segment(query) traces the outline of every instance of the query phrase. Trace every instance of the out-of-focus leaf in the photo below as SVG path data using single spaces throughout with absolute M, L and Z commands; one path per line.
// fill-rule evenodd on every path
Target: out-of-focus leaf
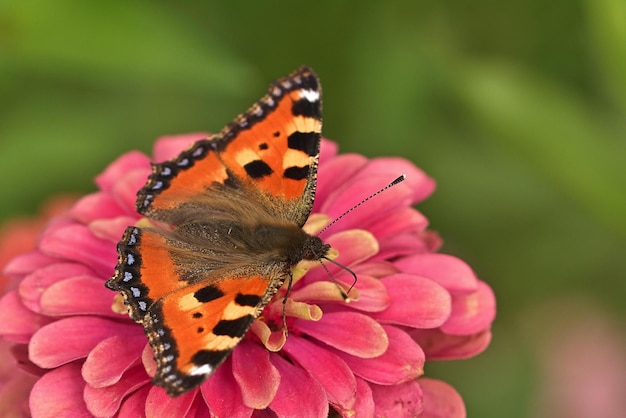
M 470 69 L 466 67 L 460 90 L 462 100 L 466 102 L 468 110 L 475 117 L 477 122 L 495 134 L 486 137 L 518 154 L 532 167 L 544 173 L 559 187 L 585 207 L 589 208 L 608 224 L 626 233 L 626 193 L 626 166 L 626 150 L 624 142 L 603 124 L 600 117 L 574 96 L 538 78 L 500 66 L 481 65 Z
M 116 1 L 96 3 L 73 0 L 60 0 L 55 2 L 37 1 L 15 3 L 2 19 L 10 26 L 4 59 L 12 61 L 16 70 L 39 71 L 43 76 L 55 75 L 70 76 L 76 80 L 97 80 L 118 83 L 175 83 L 180 87 L 196 89 L 204 85 L 211 85 L 232 93 L 250 71 L 236 55 L 224 48 L 217 38 L 208 34 L 194 33 L 194 27 L 187 26 L 182 16 L 176 13 L 176 8 L 165 3 L 151 7 L 141 2 Z
M 246 96 L 257 78 L 236 52 L 225 47 L 216 36 L 199 25 L 192 25 L 169 3 L 151 6 L 142 2 L 113 1 L 105 3 L 87 3 L 74 0 L 61 0 L 53 3 L 42 1 L 4 3 L 0 6 L 0 151 L 4 163 L 0 167 L 0 186 L 4 199 L 0 214 L 5 216 L 23 212 L 25 207 L 34 210 L 45 195 L 64 190 L 73 191 L 88 188 L 92 178 L 120 153 L 136 147 L 148 151 L 154 138 L 163 134 L 193 131 L 217 130 L 240 109 L 229 110 L 229 105 Z
M 608 96 L 613 98 L 617 104 L 621 106 L 623 123 L 626 116 L 626 0 L 586 0 L 590 35 L 594 42 L 593 54 L 597 57 L 597 62 Z

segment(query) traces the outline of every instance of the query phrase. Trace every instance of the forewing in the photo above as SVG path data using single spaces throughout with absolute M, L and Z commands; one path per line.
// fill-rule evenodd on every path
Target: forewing
M 169 221 L 168 213 L 196 200 L 201 200 L 206 190 L 220 186 L 235 188 L 254 186 L 273 203 L 280 202 L 280 212 L 283 217 L 300 225 L 304 224 L 312 207 L 315 191 L 321 132 L 321 87 L 313 70 L 303 67 L 288 76 L 273 83 L 266 94 L 246 112 L 240 115 L 219 133 L 207 139 L 199 141 L 174 159 L 153 166 L 153 171 L 147 183 L 138 193 L 137 210 L 146 216 L 160 220 Z

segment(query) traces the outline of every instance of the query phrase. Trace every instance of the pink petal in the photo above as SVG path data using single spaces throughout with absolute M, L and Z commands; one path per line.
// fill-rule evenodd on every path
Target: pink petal
M 275 396 L 279 386 L 280 378 L 278 370 L 271 364 L 268 351 L 258 344 L 244 340 L 235 349 L 232 354 L 232 372 L 236 381 L 240 385 L 244 405 L 256 409 L 263 409 L 267 407 Z M 259 376 L 263 376 L 263 380 L 259 382 Z
M 496 310 L 495 301 L 495 297 L 490 287 L 482 281 L 479 281 L 477 291 L 471 294 L 452 294 L 452 312 L 449 319 L 441 326 L 441 330 L 445 333 L 455 335 L 465 335 L 477 333 L 490 327 L 495 317 Z
M 153 158 L 155 162 L 162 162 L 176 157 L 183 151 L 199 140 L 204 139 L 211 135 L 207 133 L 188 133 L 190 134 L 185 134 L 170 136 L 164 136 L 157 139 L 153 148 Z
M 416 379 L 408 382 L 397 385 L 385 385 L 385 386 L 370 384 L 372 390 L 375 406 L 375 417 L 408 417 L 418 417 L 422 411 L 422 391 Z
M 463 261 L 451 255 L 436 253 L 419 254 L 400 259 L 394 264 L 404 272 L 428 278 L 434 280 L 450 291 L 463 292 L 472 292 L 476 290 L 478 281 L 472 269 Z
M 45 290 L 41 296 L 40 305 L 42 314 L 50 316 L 64 316 L 94 314 L 118 318 L 122 317 L 121 315 L 112 311 L 112 306 L 115 293 L 105 288 L 103 280 L 87 276 L 79 276 L 57 282 L 53 284 Z
M 195 399 L 200 392 L 196 389 L 192 390 L 181 395 L 175 398 L 170 397 L 161 387 L 153 386 L 150 391 L 146 400 L 146 417 L 157 418 L 185 417 L 193 405 Z
M 123 210 L 110 193 L 99 192 L 87 195 L 82 198 L 71 208 L 70 213 L 74 218 L 85 224 L 97 219 L 103 219 L 114 218 L 124 214 Z
M 116 384 L 100 388 L 95 388 L 89 385 L 85 385 L 83 396 L 88 409 L 92 414 L 98 417 L 112 417 L 117 413 L 125 397 L 132 393 L 149 382 L 149 378 L 141 366 L 135 366 L 128 370 L 120 380 Z
M 137 221 L 137 216 L 122 216 L 112 219 L 102 219 L 91 222 L 88 226 L 89 230 L 97 237 L 116 243 L 120 241 L 127 226 L 134 225 Z
M 319 418 L 328 416 L 329 408 L 328 401 L 322 386 L 303 369 L 288 362 L 279 355 L 272 353 L 270 356 L 270 360 L 278 370 L 280 374 L 280 384 L 276 395 L 270 405 L 270 409 L 274 411 L 280 417 Z
M 446 383 L 437 380 L 426 378 L 421 378 L 419 383 L 423 393 L 423 411 L 419 418 L 466 418 L 466 413 L 465 406 L 461 397 L 456 390 Z
M 200 387 L 202 395 L 211 410 L 212 416 L 220 417 L 246 418 L 251 416 L 253 409 L 244 405 L 242 401 L 242 394 L 239 386 L 233 377 L 232 370 L 231 358 L 228 358 Z
M 91 267 L 103 277 L 108 277 L 112 275 L 117 261 L 117 254 L 115 246 L 111 242 L 103 240 L 94 236 L 85 226 L 79 225 L 73 225 L 62 228 L 56 231 L 52 234 L 47 234 L 42 237 L 40 244 L 40 248 L 44 253 L 54 257 L 63 258 L 81 263 Z
M 82 225 L 78 221 L 74 219 L 68 214 L 62 214 L 51 219 L 44 229 L 41 235 L 52 234 L 58 230 L 69 226 L 76 225 Z
M 203 396 L 195 396 L 194 401 L 184 417 L 185 418 L 190 418 L 205 417 L 210 416 L 210 412 L 208 406 L 202 397 Z
M 442 239 L 437 232 L 428 230 L 424 230 L 426 231 L 422 231 L 421 236 L 422 241 L 425 243 L 430 252 L 435 252 L 439 251 L 443 244 L 443 240 Z
M 154 352 L 152 348 L 147 341 L 143 350 L 141 356 L 142 363 L 147 374 L 152 377 L 156 374 L 156 362 L 154 358 Z
M 108 277 L 113 274 L 114 268 L 117 263 L 117 251 L 114 244 L 94 236 L 88 228 L 82 225 L 73 225 L 61 229 L 52 234 L 44 235 L 41 240 L 39 247 L 46 254 L 85 264 L 93 269 L 103 277 Z
M 88 267 L 82 264 L 65 262 L 58 262 L 39 269 L 25 277 L 19 285 L 19 292 L 22 297 L 23 304 L 34 312 L 40 312 L 40 299 L 42 294 L 48 287 L 57 282 L 73 277 L 93 274 L 92 270 Z
M 381 260 L 373 261 L 369 260 L 365 262 L 358 265 L 354 266 L 353 271 L 357 274 L 358 278 L 361 275 L 368 275 L 377 278 L 381 278 L 395 274 L 401 272 L 390 262 Z
M 142 351 L 146 342 L 146 336 L 140 335 L 129 337 L 124 337 L 116 335 L 101 341 L 88 355 L 82 367 L 82 375 L 85 381 L 91 386 L 95 388 L 99 388 L 112 385 L 116 383 L 121 379 L 123 374 L 133 366 L 139 364 Z
M 363 229 L 384 217 L 389 216 L 397 210 L 404 208 L 410 204 L 414 193 L 408 186 L 401 184 L 387 190 L 353 211 L 341 220 L 341 229 L 346 230 L 362 228 Z M 338 192 L 329 197 L 320 210 L 333 219 L 344 213 L 376 191 L 390 183 L 395 177 L 384 175 L 375 174 L 352 180 Z
M 289 292 L 288 301 L 309 303 L 313 302 L 328 301 L 342 302 L 344 301 L 343 297 L 339 291 L 338 286 L 339 282 L 335 283 L 327 281 L 317 281 L 299 288 L 295 291 Z M 350 297 L 353 299 L 358 292 L 355 290 L 351 292 Z
M 397 274 L 382 279 L 393 302 L 387 310 L 370 314 L 373 318 L 382 323 L 388 323 L 408 326 L 416 328 L 433 328 L 442 325 L 450 315 L 451 307 L 451 300 L 448 292 L 434 281 L 420 277 L 406 274 Z
M 112 190 L 114 198 L 123 209 L 126 215 L 133 216 L 137 216 L 136 207 L 137 193 L 146 182 L 150 173 L 151 172 L 142 168 L 126 172 L 118 181 Z
M 330 236 L 326 239 L 326 243 L 330 245 L 338 251 L 340 255 L 337 261 L 341 262 L 343 265 L 350 266 L 359 263 L 372 257 L 378 252 L 379 248 L 378 243 L 373 235 L 367 231 L 354 229 L 339 232 Z M 337 271 L 336 266 L 328 265 L 330 271 Z
M 343 412 L 342 416 L 347 417 L 373 417 L 375 409 L 374 401 L 372 391 L 368 383 L 356 376 L 357 390 L 355 406 L 350 410 L 339 412 Z
M 415 343 L 407 333 L 395 327 L 387 325 L 384 328 L 389 338 L 389 346 L 385 353 L 375 358 L 368 359 L 364 359 L 348 355 L 344 353 L 338 352 L 338 354 L 350 367 L 355 374 L 364 379 L 371 382 L 384 385 L 393 385 L 415 379 L 423 374 L 423 369 L 425 358 L 424 353 L 418 344 Z
M 348 410 L 354 406 L 356 399 L 356 380 L 354 375 L 346 363 L 334 354 L 323 348 L 302 338 L 295 336 L 289 336 L 283 350 L 315 379 L 320 383 L 325 390 L 329 401 L 332 405 L 337 406 L 343 410 Z
M 329 162 L 337 155 L 339 147 L 337 143 L 327 138 L 322 137 L 320 144 L 320 161 L 324 163 Z
M 344 154 L 325 160 L 320 155 L 320 168 L 318 171 L 316 198 L 314 204 L 313 213 L 323 212 L 319 209 L 324 207 L 330 196 L 336 193 L 338 188 L 342 188 L 344 184 L 350 180 L 361 168 L 367 164 L 367 158 L 361 155 L 355 154 Z
M 95 181 L 101 190 L 107 191 L 111 191 L 115 185 L 124 174 L 131 170 L 141 167 L 145 167 L 147 173 L 149 173 L 150 167 L 150 160 L 146 155 L 138 151 L 132 151 L 121 156 L 107 167 L 104 172 L 97 176 Z
M 407 160 L 400 158 L 377 158 L 368 162 L 347 184 L 363 183 L 365 181 L 372 180 L 370 186 L 372 189 L 362 197 L 365 198 L 388 184 L 402 174 L 405 174 L 405 181 L 388 190 L 376 197 L 377 205 L 380 198 L 388 198 L 389 195 L 395 195 L 395 202 L 404 204 L 396 207 L 405 207 L 415 203 L 427 197 L 434 189 L 435 185 L 434 181 L 412 163 Z M 382 206 L 389 210 L 395 207 L 391 204 Z M 408 200 L 405 200 L 399 196 L 407 196 Z M 379 179 L 379 184 L 373 179 Z M 346 198 L 349 194 L 350 193 L 346 193 Z M 387 214 L 391 212 L 386 211 Z
M 435 189 L 436 185 L 434 180 L 408 160 L 401 158 L 385 157 L 387 158 L 378 158 L 371 160 L 367 166 L 361 171 L 361 175 L 367 177 L 369 173 L 375 172 L 379 175 L 388 177 L 392 180 L 401 174 L 405 174 L 406 178 L 403 184 L 406 188 L 412 191 L 412 197 L 411 204 L 417 203 L 427 198 Z
M 145 385 L 145 386 L 133 393 L 124 400 L 120 408 L 118 413 L 117 418 L 130 418 L 145 417 L 145 410 L 146 400 L 151 387 L 150 385 Z
M 392 236 L 408 231 L 416 231 L 425 229 L 428 225 L 428 221 L 426 217 L 412 207 L 404 207 L 406 208 L 401 208 L 394 213 L 394 216 L 388 216 L 379 219 L 368 227 L 368 230 L 379 239 L 383 237 Z
M 51 257 L 37 250 L 22 254 L 15 257 L 4 266 L 3 274 L 5 275 L 16 278 L 22 277 L 44 267 L 58 262 L 59 261 L 56 257 Z
M 38 330 L 30 340 L 29 349 L 31 360 L 40 367 L 47 368 L 53 368 L 78 359 L 85 358 L 94 347 L 101 341 L 113 335 L 128 337 L 141 333 L 141 327 L 135 324 L 126 324 L 102 318 L 85 316 L 87 317 L 73 317 L 62 319 L 47 325 Z
M 29 395 L 35 382 L 39 379 L 22 371 L 13 371 L 11 377 L 7 376 L 7 380 L 4 380 L 0 389 L 0 416 L 8 418 L 27 418 L 31 417 L 28 405 Z
M 385 352 L 389 343 L 387 336 L 383 328 L 379 323 L 365 315 L 353 312 L 326 312 L 318 322 L 295 319 L 294 324 L 295 329 L 329 345 L 354 356 L 365 358 L 370 358 L 378 356 Z
M 82 395 L 85 384 L 80 375 L 80 365 L 76 364 L 69 364 L 51 371 L 44 375 L 35 383 L 30 396 L 30 407 L 33 418 L 56 418 L 60 417 L 87 418 L 91 418 L 92 416 L 87 409 Z
M 367 275 L 357 274 L 358 279 L 355 288 L 359 291 L 359 296 L 358 300 L 350 302 L 348 306 L 351 308 L 368 312 L 380 312 L 390 307 L 391 299 L 388 294 L 385 285 L 378 279 Z
M 30 360 L 28 350 L 28 345 L 26 344 L 19 343 L 10 346 L 10 353 L 14 360 L 16 366 L 21 370 L 33 376 L 41 376 L 48 372 L 48 370 L 45 370 L 37 366 Z M 7 343 L 11 343 L 7 340 L 1 340 Z
M 420 235 L 414 231 L 408 231 L 403 233 L 399 233 L 394 235 L 379 238 L 380 252 L 373 258 L 376 260 L 396 259 L 410 255 L 420 253 L 425 253 L 429 252 L 429 248 Z
M 439 329 L 422 330 L 420 329 L 409 329 L 408 332 L 411 336 L 424 350 L 429 360 L 438 360 L 461 359 L 473 357 L 485 350 L 491 341 L 491 332 L 488 330 L 472 335 L 451 335 L 445 334 Z
M 0 301 L 0 335 L 9 340 L 20 343 L 28 343 L 32 335 L 43 326 L 49 323 L 50 319 L 35 313 L 25 307 L 22 302 L 16 289 L 4 295 Z
M 254 321 L 250 329 L 250 333 L 258 338 L 260 343 L 268 350 L 273 352 L 277 352 L 284 346 L 286 339 L 285 333 L 281 331 L 272 331 L 266 323 L 262 321 Z

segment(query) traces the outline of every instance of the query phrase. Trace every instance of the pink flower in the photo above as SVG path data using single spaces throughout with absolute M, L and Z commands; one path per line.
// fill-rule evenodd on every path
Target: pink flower
M 29 367 L 24 345 L 14 345 L 9 340 L 0 339 L 0 417 L 29 417 L 28 398 L 31 389 L 38 376 L 39 369 Z M 36 246 L 38 237 L 46 223 L 53 216 L 68 209 L 74 199 L 67 197 L 61 197 L 47 203 L 44 207 L 41 215 L 35 218 L 21 218 L 11 219 L 0 226 L 0 296 L 18 284 L 9 277 L 1 274 L 1 271 L 8 262 L 17 255 L 21 253 L 34 250 Z
M 358 279 L 348 304 L 341 299 L 328 273 L 313 262 L 302 266 L 302 275 L 294 284 L 287 303 L 288 338 L 284 340 L 281 332 L 272 332 L 264 321 L 280 320 L 284 290 L 278 293 L 228 360 L 201 387 L 171 399 L 162 388 L 149 384 L 156 367 L 142 327 L 129 319 L 116 302 L 116 294 L 103 287 L 117 262 L 116 244 L 126 226 L 136 223 L 135 195 L 150 173 L 149 157 L 135 151 L 122 156 L 95 179 L 100 191 L 82 198 L 65 215 L 56 218 L 43 233 L 36 251 L 16 257 L 5 271 L 21 282 L 0 301 L 0 334 L 13 343 L 28 344 L 29 359 L 45 372 L 31 390 L 30 406 L 33 417 L 81 416 L 118 417 L 142 416 L 227 417 L 303 416 L 326 417 L 332 409 L 344 417 L 386 417 L 409 416 L 434 417 L 465 417 L 465 409 L 459 394 L 446 383 L 423 377 L 425 360 L 463 358 L 479 354 L 488 344 L 496 307 L 492 291 L 464 262 L 451 256 L 435 253 L 441 242 L 437 235 L 426 230 L 427 218 L 411 207 L 434 191 L 434 181 L 406 160 L 394 158 L 367 159 L 357 154 L 338 155 L 335 143 L 323 141 L 317 195 L 312 215 L 305 228 L 313 232 L 400 174 L 407 174 L 407 180 L 351 213 L 320 236 L 340 253 L 337 260 L 357 273 Z M 172 157 L 203 134 L 160 139 L 155 146 L 154 159 L 158 162 Z M 338 283 L 348 289 L 354 279 L 345 271 L 329 263 L 327 268 Z

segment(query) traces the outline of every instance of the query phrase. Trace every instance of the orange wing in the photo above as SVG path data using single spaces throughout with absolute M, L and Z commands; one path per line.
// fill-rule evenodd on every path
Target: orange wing
M 247 277 L 231 277 L 215 283 L 198 283 L 168 295 L 152 306 L 145 323 L 146 333 L 154 350 L 157 364 L 157 372 L 153 379 L 154 383 L 164 388 L 173 397 L 201 384 L 224 361 L 239 342 L 282 282 L 276 284 L 271 278 L 256 276 Z
M 198 385 L 222 363 L 243 336 L 264 307 L 284 281 L 279 268 L 273 270 L 277 273 L 268 278 L 254 273 L 239 277 L 189 281 L 180 280 L 181 273 L 171 254 L 172 245 L 164 235 L 154 231 L 137 227 L 128 227 L 119 247 L 120 257 L 115 276 L 106 283 L 107 287 L 121 292 L 129 308 L 131 319 L 143 324 L 147 336 L 154 351 L 157 367 L 154 383 L 164 387 L 170 395 L 176 396 Z
M 218 187 L 237 188 L 255 185 L 262 193 L 281 200 L 281 215 L 302 226 L 308 217 L 314 198 L 321 131 L 321 89 L 318 79 L 311 69 L 303 67 L 290 75 L 271 84 L 268 93 L 243 114 L 239 116 L 219 133 L 207 139 L 199 141 L 174 159 L 153 166 L 153 171 L 147 183 L 138 193 L 137 211 L 148 217 L 169 222 L 171 217 L 168 213 L 198 199 L 208 190 Z
M 315 190 L 321 130 L 321 91 L 319 82 L 312 70 L 304 67 L 271 85 L 268 94 L 216 135 L 196 143 L 174 159 L 155 165 L 147 183 L 138 193 L 137 211 L 150 219 L 165 222 L 168 226 L 153 222 L 128 228 L 118 246 L 119 257 L 115 275 L 105 285 L 122 293 L 132 319 L 142 324 L 154 350 L 158 370 L 153 382 L 164 387 L 170 395 L 175 396 L 200 384 L 229 354 L 289 274 L 291 262 L 304 253 L 293 249 L 308 242 L 306 234 L 300 230 L 312 208 Z M 282 245 L 283 239 L 258 241 L 247 227 L 261 224 L 271 227 L 285 239 L 301 240 L 283 248 L 266 248 L 269 244 Z M 263 252 L 284 253 L 274 261 L 262 254 L 255 257 L 245 249 L 259 254 Z

